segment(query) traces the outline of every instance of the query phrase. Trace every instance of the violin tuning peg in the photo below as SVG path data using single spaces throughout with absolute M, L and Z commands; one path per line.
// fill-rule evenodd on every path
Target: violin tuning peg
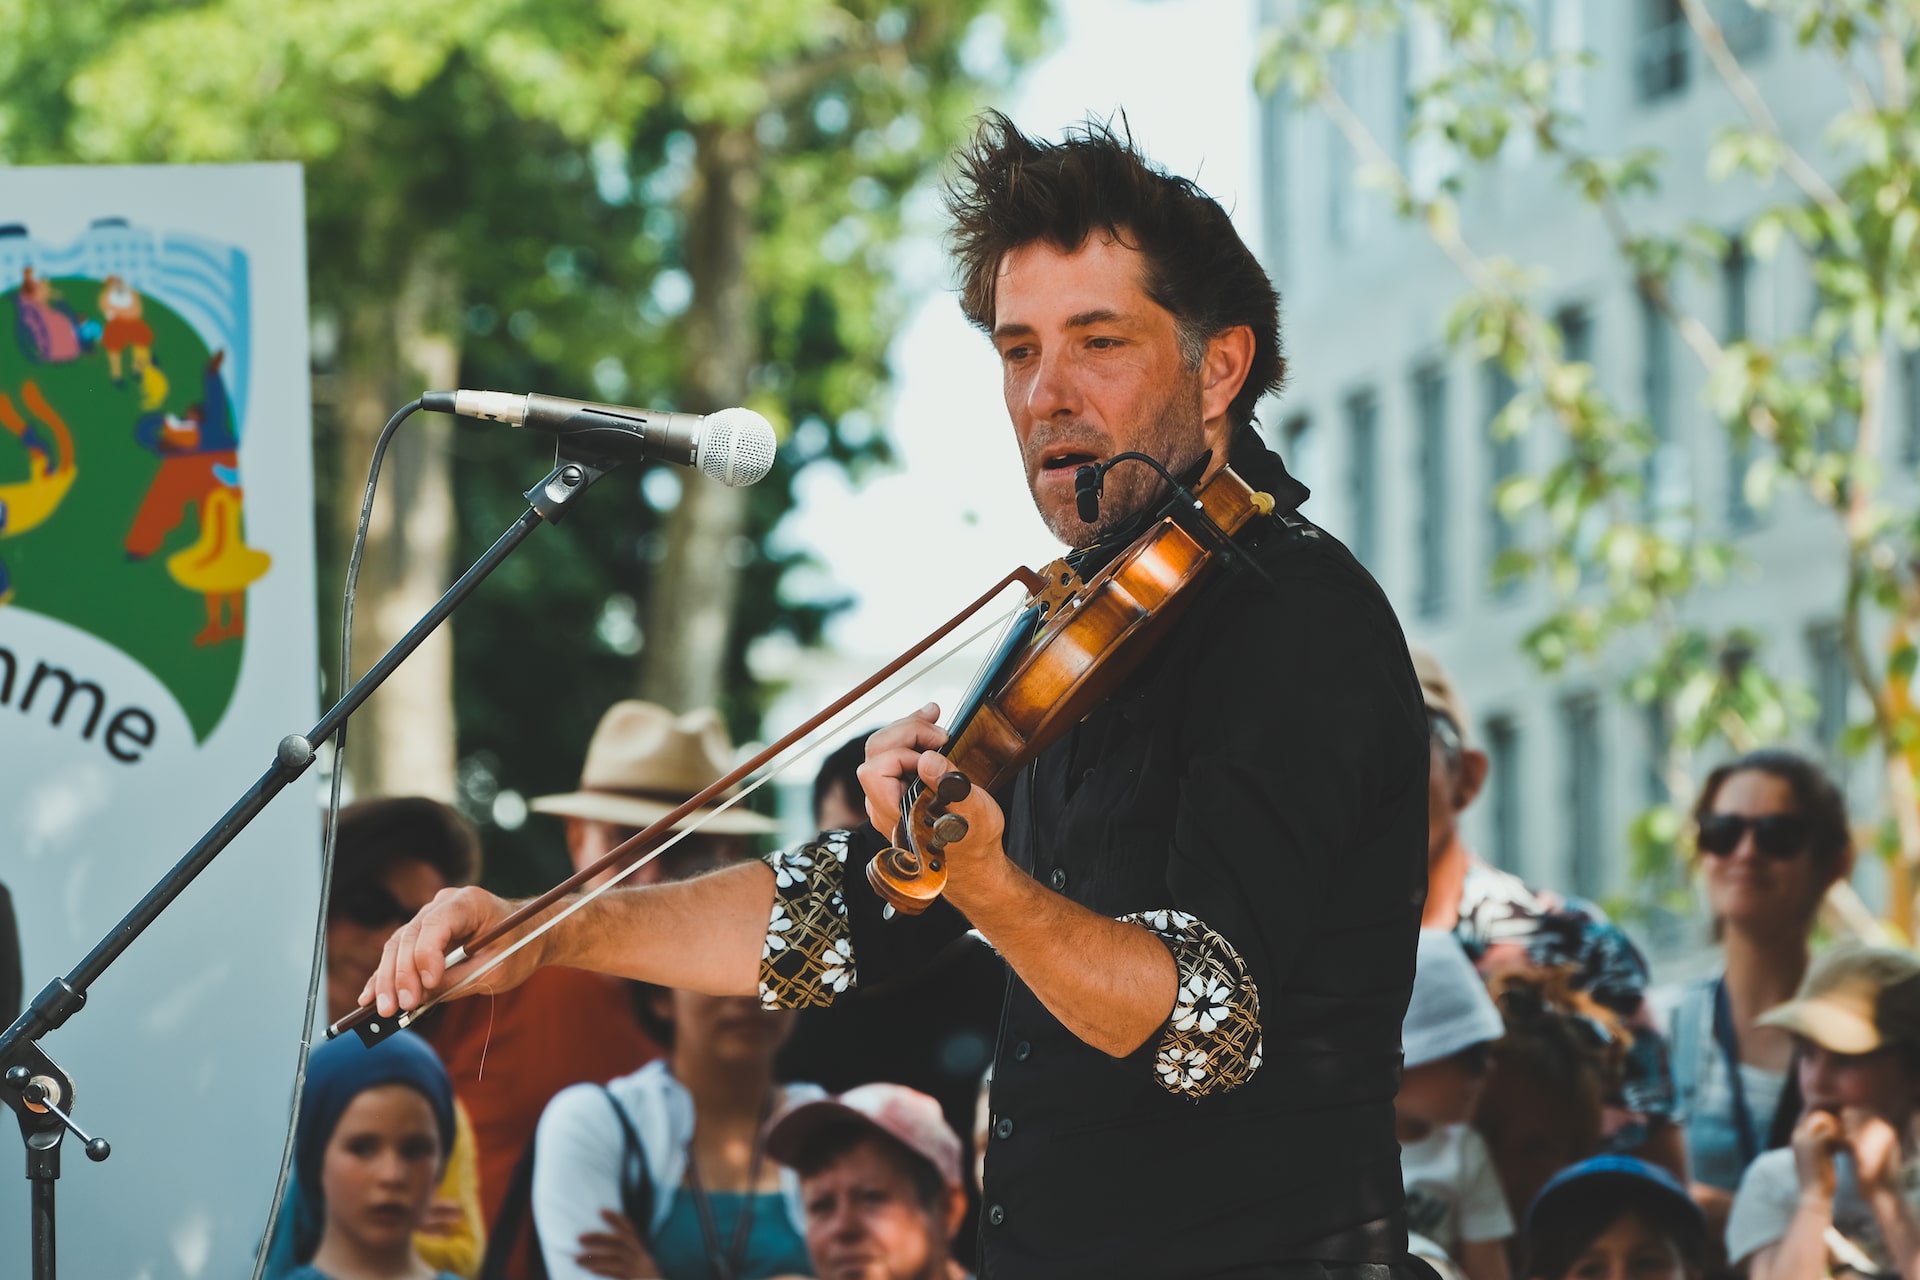
M 967 799 L 972 789 L 971 781 L 966 775 L 958 771 L 950 771 L 941 777 L 936 785 L 936 795 L 943 804 L 953 804 Z
M 932 829 L 934 835 L 943 847 L 965 839 L 969 830 L 967 820 L 956 814 L 948 813 L 942 815 L 933 822 Z

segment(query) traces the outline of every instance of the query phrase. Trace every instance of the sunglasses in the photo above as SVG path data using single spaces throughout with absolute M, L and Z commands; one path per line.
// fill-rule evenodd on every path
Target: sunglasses
M 1700 820 L 1695 844 L 1702 853 L 1716 857 L 1732 856 L 1748 831 L 1752 831 L 1755 850 L 1763 857 L 1780 860 L 1793 858 L 1810 848 L 1811 823 L 1798 814 L 1774 814 L 1751 817 L 1735 814 L 1708 814 Z
M 329 899 L 329 913 L 366 928 L 400 925 L 411 919 L 415 912 L 405 906 L 383 885 L 376 881 L 338 886 Z
M 1431 738 L 1438 744 L 1449 761 L 1458 760 L 1464 745 L 1462 733 L 1449 715 L 1429 709 L 1428 718 Z

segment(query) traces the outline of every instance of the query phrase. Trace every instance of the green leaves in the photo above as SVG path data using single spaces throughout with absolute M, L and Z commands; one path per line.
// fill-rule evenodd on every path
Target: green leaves
M 1763 109 L 1743 72 L 1727 73 L 1745 119 L 1716 133 L 1705 159 L 1709 182 L 1744 185 L 1761 197 L 1745 227 L 1641 224 L 1637 197 L 1658 191 L 1668 160 L 1655 148 L 1589 152 L 1554 91 L 1560 75 L 1591 58 L 1547 55 L 1528 24 L 1533 7 L 1494 0 L 1410 0 L 1390 14 L 1382 4 L 1302 1 L 1300 22 L 1271 42 L 1261 85 L 1288 85 L 1303 107 L 1346 108 L 1329 74 L 1330 59 L 1417 20 L 1440 32 L 1444 57 L 1408 94 L 1411 136 L 1449 178 L 1438 191 L 1414 193 L 1400 174 L 1401 215 L 1422 226 L 1461 270 L 1467 289 L 1445 317 L 1445 340 L 1507 370 L 1517 390 L 1490 429 L 1499 440 L 1536 426 L 1551 429 L 1560 447 L 1543 467 L 1504 479 L 1491 496 L 1496 513 L 1523 536 L 1493 567 L 1496 581 L 1541 574 L 1553 603 L 1523 637 L 1523 652 L 1546 673 L 1603 653 L 1653 652 L 1627 679 L 1624 696 L 1658 710 L 1668 728 L 1660 775 L 1686 783 L 1694 752 L 1745 748 L 1781 738 L 1814 710 L 1806 694 L 1768 674 L 1758 637 L 1737 626 L 1716 631 L 1696 625 L 1696 593 L 1746 569 L 1733 547 L 1710 537 L 1692 509 L 1651 509 L 1647 482 L 1661 464 L 1646 417 L 1602 387 L 1634 384 L 1630 371 L 1601 381 L 1587 364 L 1567 361 L 1547 306 L 1557 286 L 1541 271 L 1475 249 L 1453 193 L 1507 155 L 1516 133 L 1532 138 L 1536 164 L 1554 165 L 1611 240 L 1620 271 L 1669 322 L 1704 369 L 1704 404 L 1746 464 L 1735 480 L 1748 504 L 1763 508 L 1788 487 L 1830 511 L 1838 530 L 1834 605 L 1854 638 L 1890 621 L 1920 630 L 1920 515 L 1880 500 L 1891 360 L 1920 341 L 1920 20 L 1906 0 L 1782 0 L 1769 4 L 1852 98 L 1825 131 L 1825 151 L 1810 160 L 1778 132 L 1774 119 L 1800 112 Z M 1808 259 L 1818 296 L 1803 325 L 1726 337 L 1686 309 L 1688 275 L 1718 276 L 1736 237 L 1761 264 L 1788 257 L 1790 242 Z M 1876 713 L 1849 738 L 1878 748 L 1890 771 L 1920 769 L 1920 717 L 1905 707 L 1916 651 L 1903 640 L 1865 689 Z M 1670 857 L 1678 832 L 1672 806 L 1653 807 L 1634 826 L 1636 865 L 1645 876 Z M 1920 865 L 1920 845 L 1900 854 Z

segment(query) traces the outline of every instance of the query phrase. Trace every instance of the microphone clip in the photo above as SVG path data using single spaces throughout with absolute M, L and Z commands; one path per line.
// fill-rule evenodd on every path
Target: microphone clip
M 1106 466 L 1100 463 L 1090 463 L 1077 467 L 1075 475 L 1075 493 L 1078 518 L 1084 523 L 1093 525 L 1098 519 Z

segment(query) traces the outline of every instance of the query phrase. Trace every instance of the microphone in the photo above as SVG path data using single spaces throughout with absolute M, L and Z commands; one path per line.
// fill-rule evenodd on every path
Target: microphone
M 422 398 L 423 410 L 493 421 L 561 436 L 591 454 L 617 461 L 659 460 L 694 467 L 731 488 L 756 483 L 768 474 L 776 453 L 773 429 L 764 416 L 744 407 L 727 408 L 710 415 L 661 411 L 580 401 L 553 396 L 460 389 L 425 393 Z

